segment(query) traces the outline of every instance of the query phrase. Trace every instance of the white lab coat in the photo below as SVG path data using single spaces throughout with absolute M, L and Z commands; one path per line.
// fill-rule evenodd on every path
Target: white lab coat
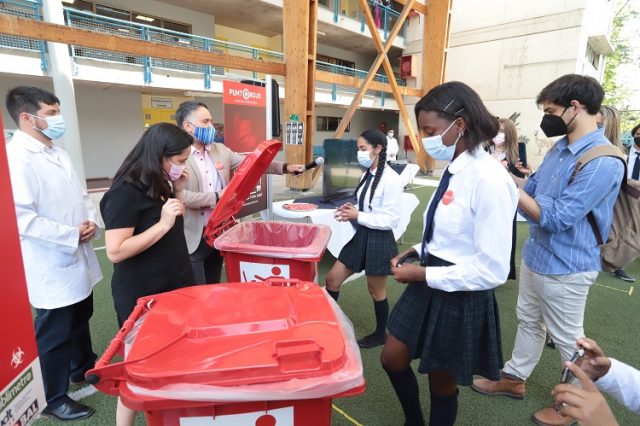
M 387 155 L 386 159 L 389 161 L 396 161 L 398 152 L 399 152 L 399 147 L 397 139 L 395 137 L 387 135 Z
M 96 284 L 103 278 L 91 241 L 80 245 L 78 226 L 86 220 L 99 224 L 97 212 L 73 168 L 67 153 L 59 147 L 50 148 L 18 129 L 7 146 L 7 153 L 24 265 L 30 302 L 34 307 L 42 309 L 53 309 L 71 305 L 87 298 Z

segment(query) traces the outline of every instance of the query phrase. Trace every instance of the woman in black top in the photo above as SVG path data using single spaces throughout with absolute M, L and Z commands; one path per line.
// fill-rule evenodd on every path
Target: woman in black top
M 107 257 L 115 264 L 112 279 L 112 293 L 120 328 L 133 310 L 139 297 L 164 292 L 191 285 L 195 283 L 183 230 L 183 218 L 184 206 L 181 197 L 187 179 L 185 163 L 190 154 L 192 138 L 187 132 L 170 123 L 158 123 L 149 128 L 126 158 L 114 178 L 114 182 L 101 201 L 100 206 L 106 229 L 105 237 Z M 122 405 L 119 400 L 117 412 L 117 425 L 133 424 L 135 413 Z

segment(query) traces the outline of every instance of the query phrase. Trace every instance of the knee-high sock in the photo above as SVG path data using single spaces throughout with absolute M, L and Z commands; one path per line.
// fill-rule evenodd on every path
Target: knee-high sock
M 374 306 L 376 321 L 376 329 L 374 334 L 380 336 L 384 336 L 386 332 L 386 328 L 387 320 L 389 312 L 389 306 L 387 298 L 381 301 L 374 301 Z
M 430 410 L 430 415 L 429 426 L 453 426 L 457 417 L 458 399 L 458 391 L 457 389 L 454 395 L 436 395 L 432 393 L 430 399 L 431 403 Z
M 340 292 L 339 291 L 335 291 L 329 290 L 326 286 L 325 288 L 326 290 L 329 295 L 337 302 L 339 297 Z
M 406 421 L 405 426 L 423 426 L 424 422 L 419 397 L 419 391 L 417 379 L 410 365 L 402 371 L 387 371 L 389 378 L 401 404 L 404 412 Z

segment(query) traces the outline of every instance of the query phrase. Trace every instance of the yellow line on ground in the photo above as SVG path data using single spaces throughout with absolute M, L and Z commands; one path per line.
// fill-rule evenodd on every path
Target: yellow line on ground
M 332 404 L 332 408 L 337 411 L 337 412 L 343 416 L 352 423 L 357 426 L 363 426 L 363 425 L 354 419 L 345 412 L 339 408 L 334 404 Z
M 608 286 L 597 283 L 595 283 L 595 285 L 606 288 L 616 291 L 622 292 L 628 294 L 630 297 L 633 293 L 633 286 L 631 286 L 629 290 L 624 290 Z

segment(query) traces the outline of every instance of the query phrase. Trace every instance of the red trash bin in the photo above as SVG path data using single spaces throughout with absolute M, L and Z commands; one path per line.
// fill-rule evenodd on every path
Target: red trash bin
M 321 259 L 330 238 L 331 230 L 329 226 L 286 222 L 256 221 L 237 223 L 233 217 L 242 207 L 245 201 L 281 147 L 281 143 L 277 141 L 264 141 L 248 156 L 237 170 L 215 208 L 204 231 L 205 239 L 209 245 L 219 250 L 224 257 L 228 282 L 264 281 L 269 278 L 294 278 L 306 281 L 315 281 L 317 277 L 317 262 Z
M 103 392 L 120 396 L 125 406 L 144 412 L 149 426 L 179 426 L 251 425 L 261 426 L 304 425 L 330 426 L 333 398 L 364 393 L 361 359 L 352 326 L 333 301 L 314 283 L 280 279 L 257 283 L 238 283 L 196 286 L 141 298 L 130 317 L 94 368 L 87 373 L 87 380 Z M 108 364 L 122 346 L 125 346 L 125 361 Z

